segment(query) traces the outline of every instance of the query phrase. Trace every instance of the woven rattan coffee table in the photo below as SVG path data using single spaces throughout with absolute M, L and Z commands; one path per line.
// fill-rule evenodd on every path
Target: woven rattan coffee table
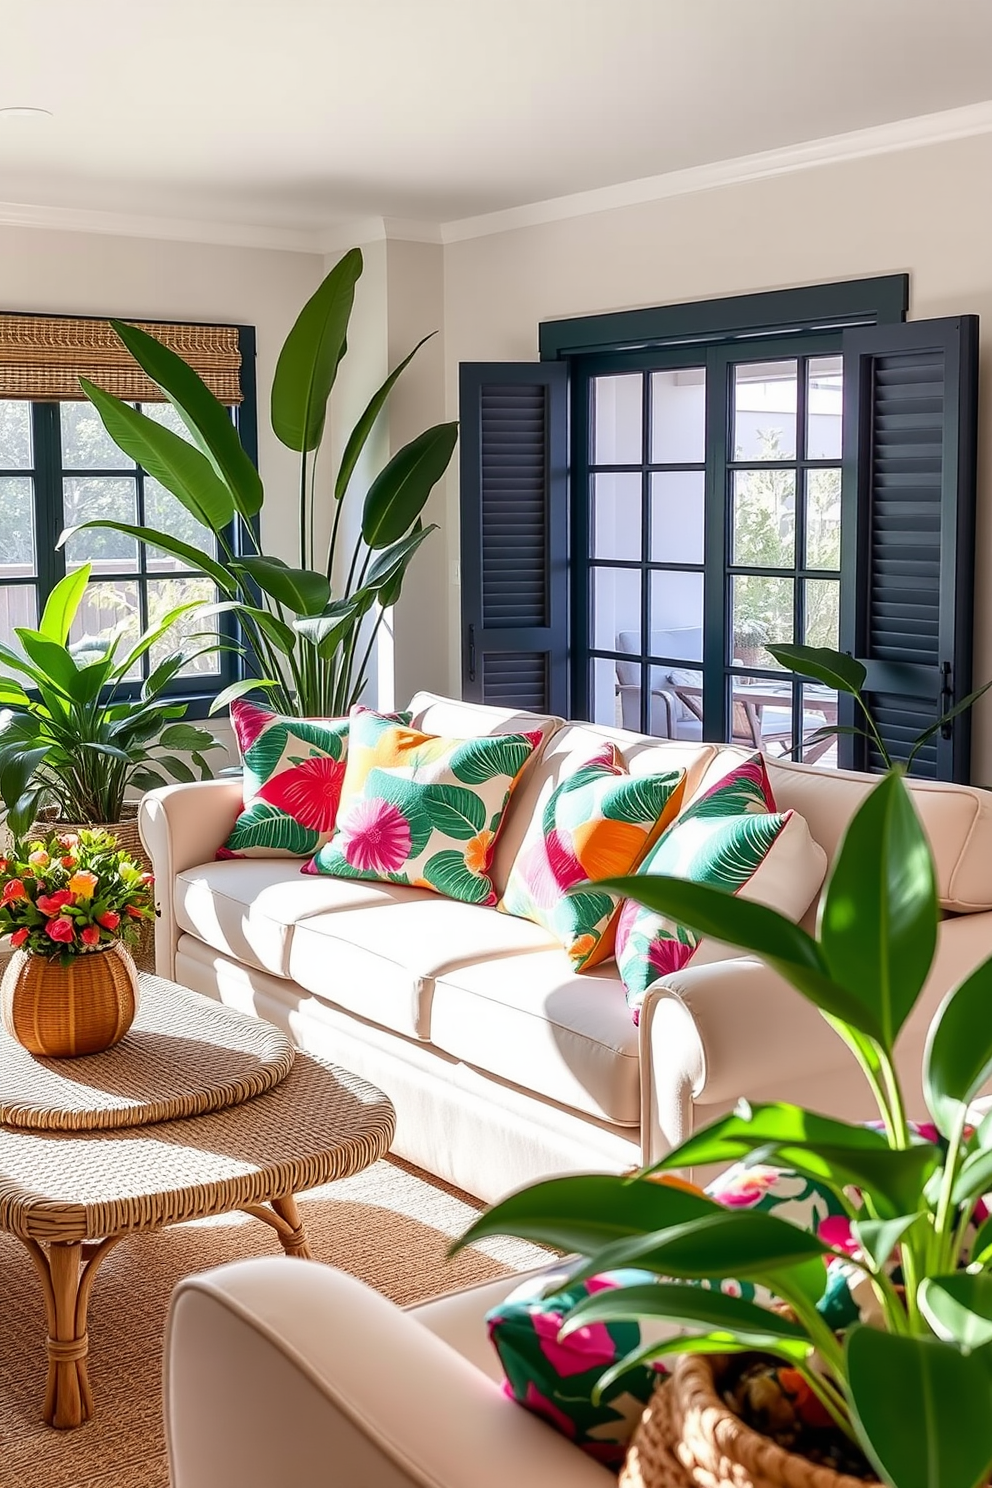
M 83 1061 L 39 1061 L 37 1086 L 54 1107 L 57 1129 L 40 1129 L 30 1099 L 3 1109 L 14 1072 L 21 1078 L 22 1051 L 0 1032 L 0 1229 L 16 1236 L 28 1250 L 42 1284 L 48 1322 L 48 1374 L 43 1419 L 57 1428 L 78 1427 L 92 1413 L 93 1401 L 87 1375 L 87 1308 L 99 1265 L 121 1239 L 197 1218 L 241 1210 L 271 1225 L 288 1256 L 310 1257 L 294 1195 L 354 1173 L 378 1160 L 390 1147 L 395 1121 L 390 1101 L 360 1077 L 279 1045 L 282 1035 L 160 978 L 142 977 L 145 1028 L 140 1021 L 116 1050 Z M 191 1070 L 201 1052 L 207 1073 L 201 1084 L 223 1087 L 217 1064 L 226 1037 L 244 1047 L 234 1061 L 247 1098 L 211 1111 L 208 1100 L 238 1098 L 240 1091 L 224 1088 L 208 1098 L 207 1113 L 147 1121 L 121 1077 L 130 1043 L 136 1068 L 143 1060 L 154 1088 L 154 1049 L 167 1046 L 183 1090 L 180 1108 L 204 1110 Z M 78 1099 L 82 1120 L 93 1107 L 105 1123 L 108 1104 L 118 1110 L 117 1119 L 136 1123 L 110 1129 L 66 1130 L 66 1106 Z M 261 1041 L 257 1057 L 251 1053 L 252 1038 Z

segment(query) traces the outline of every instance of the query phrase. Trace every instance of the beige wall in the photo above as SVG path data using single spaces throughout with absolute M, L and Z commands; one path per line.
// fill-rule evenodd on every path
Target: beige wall
M 538 321 L 904 271 L 910 273 L 912 319 L 977 312 L 983 319 L 981 435 L 977 545 L 976 681 L 992 677 L 992 472 L 988 431 L 992 425 L 992 195 L 992 138 L 987 136 L 817 169 L 450 244 L 445 249 L 445 345 L 447 406 L 452 417 L 457 407 L 457 366 L 461 360 L 536 359 Z M 974 779 L 992 784 L 992 702 L 977 710 Z M 457 592 L 449 588 L 449 687 L 458 690 Z M 446 537 L 449 559 L 458 554 L 457 488 L 453 478 L 448 483 Z M 431 557 L 439 590 L 447 578 L 436 550 Z

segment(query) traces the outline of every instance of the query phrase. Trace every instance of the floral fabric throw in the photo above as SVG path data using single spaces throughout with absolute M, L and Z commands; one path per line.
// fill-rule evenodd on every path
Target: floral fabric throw
M 678 877 L 736 892 L 752 878 L 771 850 L 793 813 L 778 814 L 762 757 L 756 755 L 732 771 L 684 811 L 660 839 L 638 869 L 639 874 Z M 642 907 L 634 900 L 626 900 L 621 911 L 616 930 L 616 958 L 636 1023 L 645 992 L 654 982 L 681 969 L 692 958 L 700 938 L 682 924 Z
M 333 832 L 344 777 L 350 723 L 348 719 L 300 719 L 278 715 L 252 702 L 237 700 L 230 705 L 231 718 L 243 765 L 243 807 L 225 844 L 217 851 L 217 857 L 310 857 Z M 397 719 L 408 723 L 410 714 L 400 714 Z
M 566 895 L 564 891 L 594 879 L 631 873 L 679 806 L 686 778 L 682 770 L 639 778 L 628 775 L 621 755 L 612 743 L 605 742 L 599 751 L 557 786 L 539 818 L 532 823 L 515 858 L 499 910 L 529 919 L 549 930 L 560 942 L 577 970 L 592 967 L 612 954 L 614 921 L 620 900 L 590 885 L 587 891 Z
M 540 731 L 461 739 L 438 737 L 396 724 L 392 718 L 366 711 L 352 716 L 349 751 L 336 830 L 303 871 L 340 877 L 380 880 L 430 889 L 445 896 L 480 905 L 495 905 L 497 897 L 488 871 L 513 785 L 542 737 Z

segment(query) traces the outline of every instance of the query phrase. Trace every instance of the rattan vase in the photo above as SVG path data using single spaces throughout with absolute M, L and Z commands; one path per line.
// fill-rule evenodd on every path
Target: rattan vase
M 678 1357 L 671 1376 L 659 1385 L 641 1419 L 619 1477 L 619 1488 L 730 1488 L 880 1488 L 876 1481 L 854 1478 L 787 1451 L 748 1426 L 726 1406 L 718 1391 L 719 1361 L 695 1354 Z
M 105 950 L 75 955 L 65 967 L 58 960 L 15 950 L 0 982 L 0 1012 L 5 1030 L 32 1054 L 58 1058 L 98 1053 L 118 1043 L 130 1027 L 140 1002 L 136 968 L 129 952 L 117 941 Z

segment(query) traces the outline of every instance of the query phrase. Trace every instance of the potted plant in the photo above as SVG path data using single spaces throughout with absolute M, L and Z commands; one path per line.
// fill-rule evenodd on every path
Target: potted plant
M 0 1008 L 5 1029 L 31 1053 L 53 1057 L 69 1057 L 101 1051 L 120 1040 L 132 1023 L 139 1000 L 135 966 L 127 948 L 138 943 L 142 925 L 154 919 L 152 877 L 104 830 L 84 830 L 79 833 L 53 833 L 43 839 L 16 843 L 11 856 L 0 859 L 0 935 L 9 935 L 13 953 L 0 984 Z
M 819 1009 L 859 1063 L 878 1106 L 881 1129 L 851 1124 L 783 1103 L 743 1105 L 694 1134 L 655 1166 L 633 1179 L 601 1175 L 553 1179 L 511 1196 L 474 1224 L 458 1244 L 505 1232 L 578 1252 L 584 1261 L 569 1283 L 626 1266 L 654 1272 L 663 1281 L 597 1291 L 566 1315 L 563 1331 L 618 1319 L 666 1319 L 688 1332 L 642 1350 L 643 1363 L 671 1353 L 683 1356 L 642 1425 L 630 1481 L 661 1482 L 650 1470 L 655 1457 L 697 1483 L 850 1483 L 765 1440 L 729 1411 L 719 1388 L 735 1355 L 756 1351 L 789 1369 L 841 1441 L 864 1455 L 863 1471 L 899 1488 L 974 1488 L 988 1480 L 992 1459 L 992 1220 L 983 1217 L 982 1195 L 992 1186 L 992 1115 L 974 1125 L 970 1107 L 992 1073 L 992 960 L 983 964 L 946 997 L 931 1026 L 923 1062 L 923 1087 L 936 1141 L 914 1134 L 894 1062 L 894 1045 L 926 981 L 936 946 L 938 913 L 933 864 L 924 834 L 899 773 L 892 772 L 870 793 L 852 821 L 831 872 L 815 937 L 771 910 L 719 890 L 671 878 L 645 876 L 603 881 L 603 886 L 762 958 Z M 846 1244 L 807 1232 L 772 1214 L 723 1208 L 701 1193 L 651 1180 L 671 1169 L 740 1160 L 788 1167 L 831 1189 L 850 1221 Z M 765 1285 L 785 1306 L 775 1311 L 718 1290 L 719 1280 L 732 1277 Z M 836 1289 L 842 1281 L 854 1303 L 846 1320 L 836 1316 Z M 603 1381 L 633 1364 L 628 1356 Z
M 457 422 L 434 425 L 398 450 L 369 485 L 364 497 L 360 529 L 348 554 L 345 550 L 344 504 L 370 435 L 396 381 L 425 341 L 420 342 L 375 391 L 344 445 L 333 483 L 333 515 L 326 549 L 317 557 L 318 496 L 314 477 L 331 392 L 344 354 L 356 284 L 364 266 L 361 251 L 353 248 L 334 267 L 300 313 L 279 355 L 271 395 L 271 421 L 276 438 L 300 455 L 297 568 L 263 552 L 257 531 L 266 516 L 262 483 L 226 410 L 186 362 L 138 327 L 112 320 L 115 331 L 152 381 L 160 387 L 189 431 L 188 441 L 82 378 L 81 383 L 112 439 L 173 494 L 215 536 L 219 558 L 150 527 L 100 520 L 80 525 L 121 531 L 209 575 L 243 630 L 248 675 L 220 692 L 211 711 L 256 688 L 266 692 L 278 711 L 301 717 L 343 715 L 359 698 L 382 615 L 398 599 L 409 561 L 433 529 L 420 519 L 430 493 L 447 468 L 457 439 Z M 272 516 L 272 525 L 286 526 L 286 508 L 281 504 Z
M 735 620 L 734 631 L 734 658 L 742 664 L 749 667 L 760 665 L 769 633 L 769 627 L 764 621 L 756 617 L 740 616 Z

